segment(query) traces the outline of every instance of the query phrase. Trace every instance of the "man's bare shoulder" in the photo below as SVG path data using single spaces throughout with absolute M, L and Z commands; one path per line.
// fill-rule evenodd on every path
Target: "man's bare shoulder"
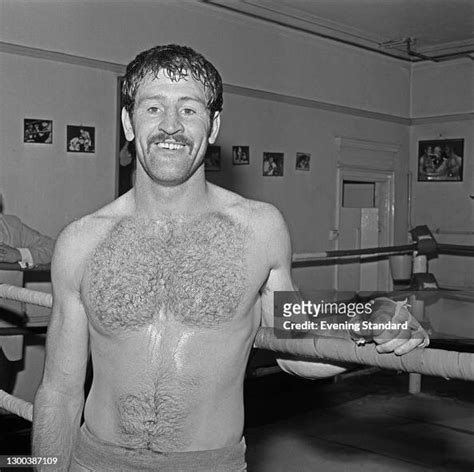
M 100 235 L 106 232 L 106 228 L 110 222 L 105 218 L 98 217 L 94 215 L 88 215 L 72 222 L 65 227 L 58 236 L 55 247 L 53 258 L 52 271 L 61 270 L 64 268 L 74 269 L 78 268 L 91 251 L 92 251 L 100 239 Z
M 252 228 L 253 231 L 256 236 L 265 239 L 270 237 L 273 238 L 277 237 L 279 233 L 287 233 L 287 226 L 280 210 L 272 204 L 256 200 L 246 199 L 241 196 L 242 200 L 239 205 L 243 218 L 245 218 L 247 225 Z
M 286 229 L 286 224 L 282 214 L 278 208 L 272 204 L 260 201 L 250 200 L 250 206 L 252 214 L 252 218 L 258 226 L 264 231 L 274 231 L 281 230 L 282 228 Z
M 61 232 L 58 237 L 56 245 L 57 248 L 71 249 L 73 248 L 80 251 L 80 248 L 86 248 L 93 240 L 110 226 L 114 223 L 114 218 L 109 218 L 96 213 L 94 213 L 75 220 L 67 225 Z
M 94 212 L 71 222 L 61 231 L 56 242 L 55 250 L 53 260 L 53 270 L 56 269 L 60 270 L 66 267 L 70 269 L 81 269 L 88 258 L 97 246 L 107 235 L 113 227 L 130 214 L 129 205 L 124 205 L 124 202 L 118 199 Z
M 90 214 L 80 218 L 72 222 L 64 228 L 57 241 L 67 246 L 68 244 L 76 245 L 78 242 L 82 247 L 86 247 L 92 244 L 93 246 L 95 240 L 102 237 L 106 233 L 118 222 L 129 214 L 122 211 L 117 206 L 115 201 L 110 204 Z
M 236 216 L 240 220 L 251 226 L 259 233 L 264 233 L 281 229 L 286 227 L 284 219 L 280 211 L 272 204 L 256 200 L 249 199 L 223 188 L 217 187 L 215 191 L 220 201 L 225 212 Z
M 280 266 L 283 261 L 287 261 L 291 256 L 291 244 L 289 232 L 283 216 L 279 209 L 273 205 L 268 203 L 255 200 L 247 200 L 247 205 L 249 216 L 249 226 L 253 229 L 255 247 L 259 249 L 262 256 L 265 255 L 264 259 L 270 267 Z

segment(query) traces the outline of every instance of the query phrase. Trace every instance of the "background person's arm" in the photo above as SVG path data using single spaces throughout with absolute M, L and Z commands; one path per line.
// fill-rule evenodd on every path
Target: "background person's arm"
M 22 223 L 21 229 L 20 242 L 18 248 L 22 253 L 22 249 L 28 250 L 31 255 L 33 265 L 44 264 L 49 264 L 51 261 L 53 253 L 55 241 L 51 238 Z
M 3 215 L 2 220 L 3 227 L 7 239 L 0 242 L 0 262 L 13 263 L 19 263 L 23 268 L 32 267 L 39 264 L 48 264 L 51 262 L 55 241 L 51 238 L 26 225 L 17 217 L 13 215 Z
M 84 401 L 84 382 L 88 357 L 88 321 L 80 297 L 80 283 L 82 275 L 81 236 L 74 222 L 59 236 L 52 264 L 52 279 L 54 300 L 51 319 L 48 329 L 47 338 L 45 367 L 42 381 L 35 398 L 33 428 L 33 455 L 45 457 L 52 456 L 58 457 L 58 462 L 54 469 L 50 466 L 45 466 L 45 470 L 69 470 L 72 448 L 76 436 L 79 430 Z
M 22 259 L 22 254 L 18 249 L 8 245 L 4 243 L 0 243 L 0 262 L 8 263 L 11 264 L 20 262 Z

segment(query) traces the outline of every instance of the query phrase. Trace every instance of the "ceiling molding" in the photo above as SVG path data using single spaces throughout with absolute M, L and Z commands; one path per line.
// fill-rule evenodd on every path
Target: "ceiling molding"
M 474 52 L 474 39 L 467 39 L 469 40 L 455 41 L 445 43 L 438 45 L 422 47 L 417 48 L 418 51 L 424 54 L 427 54 L 435 56 L 438 55 L 454 53 L 463 52 Z
M 442 21 L 443 29 L 426 28 L 426 16 L 417 14 L 419 8 L 414 2 L 404 8 L 394 3 L 384 5 L 379 3 L 372 9 L 368 3 L 355 10 L 355 3 L 348 3 L 345 9 L 341 9 L 341 3 L 300 1 L 280 0 L 211 0 L 195 0 L 199 3 L 212 6 L 295 31 L 305 33 L 412 63 L 428 61 L 444 61 L 461 56 L 470 57 L 474 52 L 474 39 L 472 35 L 472 28 L 468 26 L 474 9 L 469 9 L 467 0 L 455 11 L 455 7 L 447 3 L 429 11 L 431 21 L 430 26 Z M 450 40 L 450 38 L 467 38 L 458 40 Z
M 281 19 L 285 19 L 291 27 L 292 23 L 304 25 L 312 29 L 316 32 L 329 35 L 336 34 L 340 37 L 352 41 L 356 40 L 365 42 L 368 47 L 377 47 L 385 39 L 377 35 L 370 35 L 365 31 L 356 28 L 344 23 L 330 20 L 300 9 L 272 1 L 258 0 L 241 0 L 242 4 L 253 7 L 255 11 L 277 16 Z M 225 3 L 223 2 L 214 1 L 214 3 Z
M 226 10 L 235 13 L 282 27 L 291 30 L 315 36 L 329 41 L 336 42 L 360 49 L 377 53 L 389 57 L 411 63 L 422 61 L 419 58 L 411 57 L 403 50 L 400 51 L 398 48 L 388 49 L 381 47 L 380 43 L 366 37 L 362 33 L 362 37 L 355 33 L 356 28 L 344 27 L 337 23 L 342 30 L 339 30 L 336 37 L 335 26 L 336 22 L 330 22 L 326 20 L 326 26 L 319 26 L 315 23 L 310 22 L 296 18 L 291 19 L 286 15 L 280 12 L 276 12 L 272 13 L 271 10 L 263 8 L 259 5 L 252 5 L 243 0 L 236 2 L 230 2 L 223 0 L 196 0 L 200 3 Z M 352 34 L 347 32 L 352 29 Z

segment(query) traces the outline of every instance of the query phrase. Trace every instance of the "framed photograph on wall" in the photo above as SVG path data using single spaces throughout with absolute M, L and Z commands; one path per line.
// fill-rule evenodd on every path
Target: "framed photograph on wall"
M 67 125 L 67 152 L 86 153 L 95 153 L 95 127 L 85 126 Z
M 232 149 L 232 161 L 233 165 L 249 165 L 250 155 L 249 150 L 249 146 L 233 146 Z
M 311 170 L 310 169 L 311 154 L 307 153 L 297 152 L 296 155 L 296 170 L 307 171 Z
M 204 159 L 205 170 L 207 171 L 216 172 L 221 170 L 221 153 L 220 146 L 212 145 L 208 145 Z
M 283 176 L 284 162 L 284 153 L 264 152 L 263 155 L 263 176 L 269 176 L 274 177 L 279 176 Z
M 461 182 L 463 178 L 464 150 L 464 139 L 445 139 L 441 140 L 433 140 L 419 141 L 418 146 L 418 181 L 456 181 Z
M 53 134 L 53 123 L 51 120 L 41 119 L 24 119 L 24 143 L 52 144 Z

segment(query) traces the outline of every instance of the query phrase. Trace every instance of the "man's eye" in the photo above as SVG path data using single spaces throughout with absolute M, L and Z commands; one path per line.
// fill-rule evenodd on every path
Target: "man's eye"
M 148 107 L 147 111 L 150 113 L 157 113 L 159 112 L 159 108 L 157 107 L 151 106 L 153 107 Z
M 184 115 L 192 115 L 196 113 L 197 112 L 193 109 L 189 108 L 185 108 L 181 110 Z

